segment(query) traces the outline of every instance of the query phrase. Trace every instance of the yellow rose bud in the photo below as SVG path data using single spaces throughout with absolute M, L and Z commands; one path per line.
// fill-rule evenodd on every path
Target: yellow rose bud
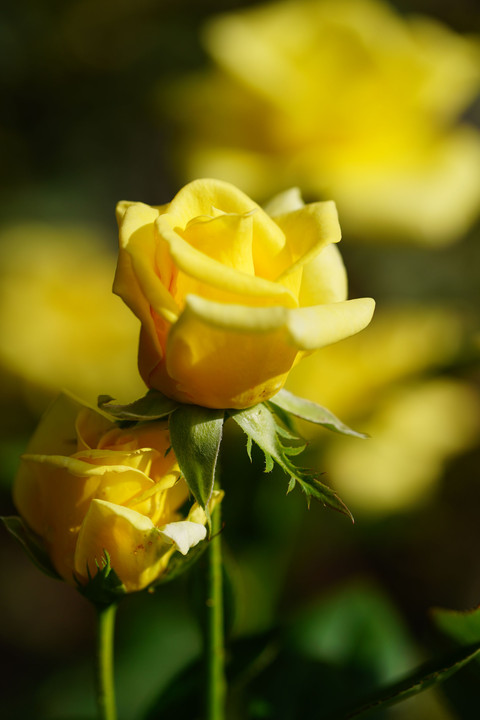
M 85 584 L 102 564 L 105 551 L 109 554 L 112 567 L 128 592 L 140 590 L 154 582 L 166 569 L 171 555 L 178 549 L 183 555 L 206 536 L 206 520 L 204 511 L 194 504 L 187 518 L 179 511 L 189 496 L 188 488 L 180 473 L 173 451 L 167 452 L 170 446 L 167 424 L 156 422 L 122 430 L 97 412 L 63 394 L 44 415 L 25 455 L 14 484 L 14 502 L 25 522 L 44 542 L 55 570 L 68 582 Z
M 153 207 L 140 203 L 119 202 L 120 251 L 114 289 L 142 322 L 139 352 L 139 369 L 146 384 L 179 401 L 214 408 L 244 408 L 266 400 L 281 389 L 291 368 L 304 354 L 354 334 L 369 324 L 375 304 L 370 297 L 347 301 L 346 272 L 335 244 L 342 238 L 334 202 L 303 203 L 297 190 L 290 190 L 274 199 L 266 212 L 233 185 L 205 178 L 186 185 L 167 206 Z

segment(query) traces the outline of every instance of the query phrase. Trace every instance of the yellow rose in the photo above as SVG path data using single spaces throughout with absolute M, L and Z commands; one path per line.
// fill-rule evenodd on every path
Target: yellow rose
M 268 213 L 231 184 L 204 178 L 193 182 L 183 188 L 169 204 L 159 207 L 123 202 L 119 204 L 120 250 L 114 288 L 142 322 L 138 366 L 146 384 L 179 401 L 214 408 L 244 408 L 268 399 L 281 389 L 292 366 L 305 354 L 358 332 L 370 322 L 375 303 L 368 298 L 347 301 L 346 273 L 336 245 L 341 236 L 335 205 L 331 202 L 304 204 L 296 190 L 287 191 L 270 202 Z
M 448 371 L 462 360 L 469 343 L 469 323 L 457 312 L 451 309 L 415 305 L 399 308 L 383 308 L 365 332 L 306 360 L 301 367 L 290 372 L 287 384 L 288 389 L 326 406 L 355 427 L 371 435 L 367 442 L 320 431 L 312 424 L 302 424 L 302 435 L 309 440 L 311 451 L 318 442 L 318 456 L 331 484 L 356 516 L 360 512 L 385 514 L 404 510 L 424 500 L 442 477 L 448 461 L 478 444 L 480 425 L 480 398 L 474 385 L 450 376 Z
M 443 376 L 404 384 L 384 394 L 373 415 L 361 426 L 372 436 L 367 443 L 346 442 L 340 445 L 334 437 L 322 455 L 325 469 L 335 488 L 355 513 L 385 514 L 404 510 L 423 501 L 431 495 L 443 476 L 448 462 L 458 455 L 477 446 L 480 428 L 480 397 L 475 386 L 459 380 Z
M 85 584 L 97 572 L 97 563 L 101 566 L 105 550 L 110 556 L 111 564 L 128 592 L 140 590 L 154 582 L 166 569 L 171 555 L 178 549 L 183 555 L 206 536 L 204 511 L 195 504 L 186 518 L 179 512 L 189 495 L 185 480 L 181 477 L 173 452 L 166 453 L 171 445 L 166 424 L 152 423 L 122 430 L 99 413 L 80 404 L 63 394 L 53 404 L 42 419 L 22 461 L 13 489 L 14 502 L 24 521 L 44 542 L 53 565 L 61 577 L 71 584 Z
M 364 332 L 308 358 L 289 374 L 286 389 L 328 408 L 348 423 L 358 426 L 381 399 L 384 393 L 392 386 L 427 373 L 432 374 L 459 358 L 459 350 L 466 341 L 466 324 L 460 315 L 451 309 L 413 305 L 399 308 L 384 307 L 375 314 L 374 320 Z M 319 436 L 319 427 L 309 423 L 304 428 L 307 437 Z
M 392 235 L 432 243 L 445 242 L 456 239 L 477 218 L 480 199 L 480 132 L 463 114 L 478 96 L 480 85 L 479 42 L 475 39 L 462 37 L 433 19 L 417 17 L 403 18 L 386 3 L 375 0 L 290 0 L 241 9 L 211 18 L 204 28 L 205 47 L 213 61 L 211 69 L 175 87 L 167 104 L 182 132 L 175 161 L 186 169 L 182 180 L 208 175 L 230 180 L 261 200 L 289 185 L 298 185 L 313 197 L 335 197 L 344 227 L 353 235 L 384 240 Z
M 0 366 L 29 384 L 28 400 L 37 407 L 37 396 L 32 390 L 39 390 L 39 405 L 44 409 L 46 396 L 54 397 L 64 388 L 92 403 L 96 402 L 99 392 L 108 393 L 120 400 L 128 402 L 146 391 L 138 375 L 134 346 L 138 337 L 139 323 L 111 292 L 111 281 L 116 259 L 114 253 L 107 249 L 107 239 L 85 227 L 57 227 L 40 223 L 24 223 L 0 229 Z

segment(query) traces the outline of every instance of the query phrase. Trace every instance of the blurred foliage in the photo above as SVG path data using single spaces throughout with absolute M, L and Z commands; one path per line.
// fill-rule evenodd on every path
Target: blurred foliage
M 229 605 L 229 672 L 232 680 L 229 719 L 325 717 L 347 697 L 360 700 L 379 683 L 396 679 L 448 644 L 428 617 L 431 606 L 462 610 L 480 603 L 480 527 L 480 447 L 478 440 L 480 228 L 477 222 L 454 246 L 430 249 L 397 244 L 366 246 L 350 231 L 341 242 L 353 296 L 372 295 L 378 302 L 378 314 L 368 331 L 307 360 L 295 370 L 290 388 L 323 404 L 356 429 L 373 435 L 369 440 L 338 438 L 322 429 L 309 437 L 308 457 L 353 508 L 356 524 L 315 504 L 307 512 L 301 493 L 285 496 L 285 478 L 280 471 L 265 475 L 263 457 L 255 450 L 250 464 L 241 432 L 230 421 L 222 450 L 222 472 L 227 493 L 224 509 Z M 0 512 L 13 514 L 10 490 L 19 457 L 40 414 L 61 385 L 80 394 L 110 394 L 124 401 L 140 395 L 133 372 L 138 328 L 119 300 L 110 296 L 116 246 L 113 205 L 122 197 L 154 204 L 170 199 L 183 180 L 174 160 L 177 131 L 159 97 L 189 73 L 206 69 L 209 62 L 200 38 L 205 21 L 218 13 L 260 3 L 237 0 L 116 0 L 37 3 L 23 0 L 2 8 L 0 83 L 3 105 L 0 127 L 2 204 L 0 211 L 0 381 Z M 6 661 L 0 684 L 4 720 L 93 720 L 94 704 L 91 659 L 94 618 L 88 603 L 71 588 L 42 576 L 4 532 L 0 549 L 0 640 Z M 120 720 L 159 717 L 160 708 L 176 708 L 177 717 L 196 717 L 189 688 L 197 697 L 201 648 L 198 597 L 193 574 L 158 589 L 154 595 L 132 595 L 119 610 L 117 641 L 117 678 Z M 446 720 L 477 718 L 479 664 L 475 661 L 441 686 L 390 710 L 374 712 L 371 717 Z M 400 12 L 429 13 L 459 32 L 480 31 L 480 11 L 475 1 L 407 0 L 395 3 Z M 396 491 L 409 486 L 408 502 Z M 475 104 L 469 111 L 470 123 L 478 113 Z

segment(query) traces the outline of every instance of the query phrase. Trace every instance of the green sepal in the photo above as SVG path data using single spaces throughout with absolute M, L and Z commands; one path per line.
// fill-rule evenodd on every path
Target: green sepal
M 170 440 L 181 471 L 196 501 L 206 512 L 209 532 L 210 530 L 210 515 L 208 506 L 213 490 L 217 460 L 223 432 L 224 411 L 192 405 L 180 405 L 170 418 L 169 423 Z
M 8 531 L 21 545 L 29 557 L 38 568 L 45 574 L 55 579 L 62 579 L 53 566 L 50 559 L 46 548 L 42 539 L 31 530 L 23 521 L 21 517 L 18 516 L 0 517 L 0 519 Z
M 104 556 L 100 564 L 96 561 L 97 572 L 92 576 L 88 567 L 87 570 L 88 582 L 84 585 L 74 576 L 77 586 L 78 591 L 96 606 L 101 607 L 107 606 L 118 601 L 127 592 L 125 587 L 113 568 L 112 569 L 109 553 L 104 549 Z
M 406 700 L 445 681 L 473 659 L 480 654 L 480 644 L 469 645 L 469 646 L 436 660 L 427 663 L 405 678 L 382 689 L 369 700 L 355 709 L 333 715 L 328 720 L 345 720 L 358 717 L 374 709 L 385 708 Z
M 334 491 L 319 480 L 315 471 L 295 466 L 289 456 L 296 455 L 303 450 L 305 446 L 301 439 L 294 436 L 291 432 L 280 426 L 274 414 L 266 404 L 260 404 L 243 410 L 228 410 L 229 414 L 248 436 L 247 451 L 251 449 L 252 440 L 258 445 L 265 455 L 266 467 L 266 473 L 272 469 L 275 461 L 290 477 L 287 493 L 292 491 L 297 483 L 305 494 L 308 506 L 312 497 L 320 501 L 325 505 L 346 515 L 353 521 L 353 517 L 347 507 Z M 289 445 L 281 440 L 286 439 L 296 440 L 301 444 Z
M 432 608 L 431 613 L 433 621 L 440 630 L 457 642 L 463 645 L 469 645 L 475 643 L 480 643 L 480 606 L 474 609 L 465 611 L 458 611 L 441 608 Z
M 155 389 L 150 389 L 145 396 L 126 405 L 112 404 L 113 398 L 108 395 L 100 395 L 98 398 L 98 407 L 103 411 L 109 414 L 117 420 L 143 422 L 156 420 L 167 417 L 179 407 L 179 403 L 167 397 Z
M 268 401 L 269 404 L 274 406 L 273 409 L 276 413 L 278 408 L 287 413 L 295 416 L 309 422 L 320 425 L 332 431 L 343 434 L 365 439 L 369 435 L 358 432 L 350 428 L 341 421 L 329 410 L 311 401 L 298 397 L 284 389 L 283 389 Z

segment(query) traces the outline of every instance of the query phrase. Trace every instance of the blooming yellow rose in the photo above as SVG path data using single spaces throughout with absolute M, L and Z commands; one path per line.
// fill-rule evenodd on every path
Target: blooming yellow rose
M 170 446 L 168 430 L 165 424 L 151 423 L 122 430 L 99 413 L 80 404 L 69 396 L 61 395 L 44 415 L 22 461 L 13 489 L 14 502 L 24 521 L 44 542 L 53 565 L 58 573 L 68 582 L 85 584 L 102 564 L 105 550 L 109 554 L 112 566 L 128 592 L 140 590 L 154 582 L 166 569 L 171 555 L 177 550 L 184 554 L 206 536 L 204 511 L 194 504 L 186 519 L 179 510 L 190 496 L 185 480 L 181 477 L 173 452 L 167 452 Z
M 142 322 L 138 366 L 146 384 L 179 401 L 214 408 L 244 408 L 268 399 L 281 389 L 292 366 L 302 355 L 358 332 L 370 322 L 375 303 L 368 298 L 347 301 L 346 273 L 336 245 L 341 236 L 335 205 L 331 202 L 304 204 L 297 190 L 288 191 L 271 202 L 267 212 L 232 185 L 220 181 L 203 179 L 192 182 L 183 188 L 169 204 L 159 207 L 125 202 L 119 203 L 120 251 L 114 288 Z
M 393 235 L 421 242 L 446 242 L 459 236 L 478 215 L 480 199 L 480 132 L 461 116 L 480 92 L 479 40 L 462 37 L 433 19 L 401 16 L 386 3 L 375 0 L 288 0 L 239 10 L 211 18 L 204 28 L 205 47 L 213 61 L 211 69 L 175 88 L 168 104 L 182 132 L 177 163 L 186 168 L 182 180 L 205 175 L 232 181 L 262 200 L 286 186 L 297 185 L 315 198 L 335 197 L 344 226 L 351 235 L 384 240 Z

